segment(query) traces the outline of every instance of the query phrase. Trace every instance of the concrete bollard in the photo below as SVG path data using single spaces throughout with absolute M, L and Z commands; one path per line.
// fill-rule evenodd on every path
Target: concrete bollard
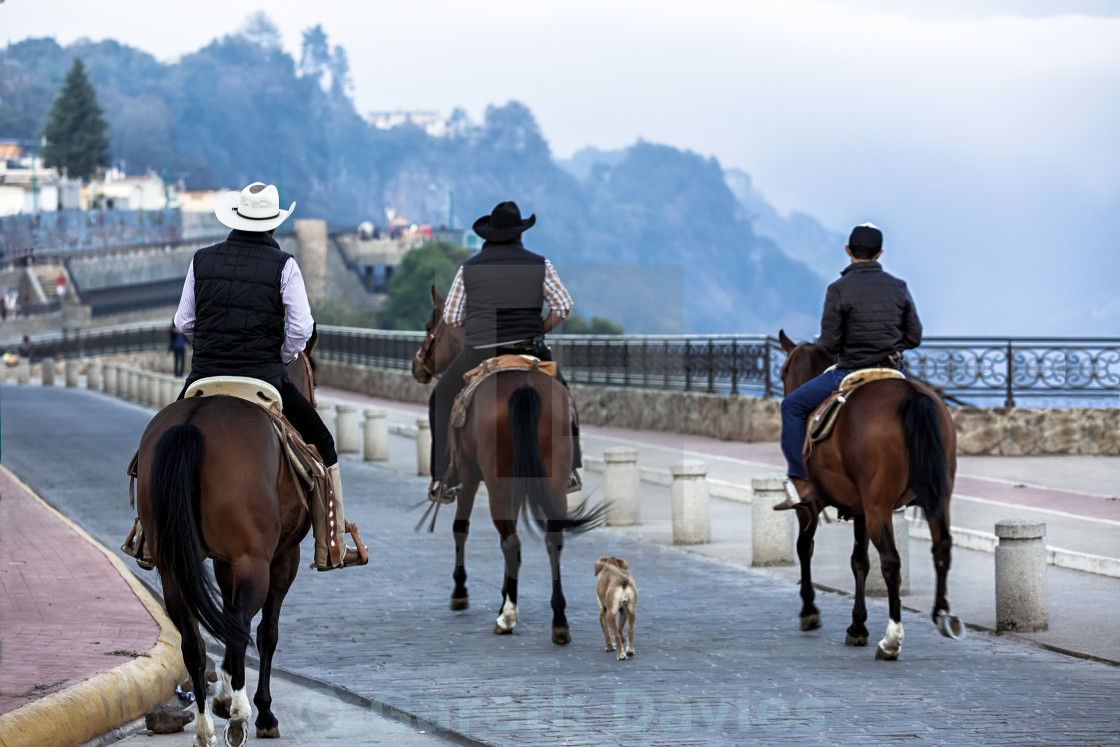
M 671 492 L 673 544 L 702 544 L 710 541 L 709 493 L 706 477 L 707 465 L 702 462 L 686 461 L 671 466 L 672 481 Z
M 163 408 L 175 402 L 182 388 L 182 382 L 177 378 L 172 376 L 164 379 L 162 383 L 163 393 L 162 402 Z
M 100 363 L 96 360 L 89 360 L 86 365 L 87 375 L 87 388 L 91 390 L 99 390 L 101 387 L 101 380 Z
M 139 379 L 137 370 L 130 367 L 125 372 L 125 388 L 121 393 L 122 397 L 132 402 L 136 402 L 138 398 L 138 389 Z
M 627 447 L 612 447 L 604 450 L 605 478 L 606 526 L 631 526 L 640 524 L 639 493 L 640 487 L 638 465 L 638 450 Z
M 119 365 L 107 362 L 104 367 L 104 379 L 103 384 L 105 393 L 116 397 L 118 393 L 118 379 Z
M 388 461 L 388 426 L 386 413 L 381 410 L 366 410 L 364 416 L 363 460 L 368 461 Z
M 786 496 L 783 477 L 764 477 L 751 479 L 752 493 L 751 521 L 752 525 L 752 566 L 777 566 L 794 564 L 796 555 L 795 544 L 795 537 L 797 526 L 795 511 L 774 511 L 772 507 L 783 500 Z
M 41 365 L 41 384 L 44 386 L 54 386 L 55 382 L 55 374 L 54 359 L 45 359 Z
M 892 522 L 895 545 L 901 561 L 900 570 L 900 585 L 899 589 L 900 597 L 910 594 L 909 564 L 909 522 L 904 507 L 892 511 Z M 865 594 L 870 596 L 887 597 L 886 585 L 882 576 L 880 556 L 873 543 L 869 543 L 869 556 L 870 566 L 865 587 Z
M 30 380 L 30 365 L 28 359 L 19 359 L 17 366 L 17 382 L 21 385 L 28 385 Z
M 65 361 L 65 385 L 69 388 L 74 388 L 78 387 L 79 381 L 79 361 L 75 359 L 70 359 Z
M 995 523 L 995 531 L 998 541 L 995 552 L 996 629 L 1025 632 L 1048 630 L 1048 620 L 1046 570 L 1047 552 L 1043 539 L 1046 527 L 1045 523 L 1019 519 L 1007 519 Z
M 416 420 L 417 430 L 417 438 L 416 442 L 417 454 L 417 476 L 431 476 L 431 468 L 430 463 L 432 444 L 430 425 L 427 418 L 419 418 Z M 437 476 L 442 479 L 443 475 Z
M 360 449 L 360 435 L 358 425 L 357 408 L 352 405 L 340 404 L 337 408 L 336 428 L 337 426 L 336 449 L 339 454 L 346 453 L 358 453 Z
M 320 401 L 317 408 L 326 428 L 331 432 L 333 438 L 337 441 L 336 420 L 336 412 L 334 403 Z M 336 452 L 337 450 L 337 443 L 336 444 Z

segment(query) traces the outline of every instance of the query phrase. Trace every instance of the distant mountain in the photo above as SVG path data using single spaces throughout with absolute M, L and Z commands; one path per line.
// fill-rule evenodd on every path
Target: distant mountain
M 74 57 L 82 58 L 109 122 L 114 161 L 134 173 L 152 169 L 194 188 L 236 187 L 257 179 L 276 182 L 285 200 L 297 200 L 297 218 L 322 218 L 341 228 L 368 219 L 384 226 L 387 211 L 415 223 L 446 224 L 467 225 L 502 200 L 513 199 L 539 219 L 524 241 L 558 265 L 581 313 L 615 319 L 630 333 L 776 333 L 778 328 L 814 328 L 827 276 L 841 263 L 825 259 L 824 246 L 835 252 L 836 239 L 805 215 L 782 219 L 750 188 L 747 174 L 726 175 L 717 161 L 671 147 L 642 142 L 621 151 L 584 150 L 565 162 L 556 162 L 531 112 L 518 102 L 488 107 L 482 123 L 470 122 L 460 111 L 448 137 L 431 137 L 415 125 L 379 130 L 359 117 L 346 93 L 343 69 L 333 71 L 329 87 L 306 59 L 297 64 L 268 33 L 228 35 L 170 64 L 112 41 L 80 41 L 64 48 L 51 39 L 29 39 L 0 50 L 0 137 L 37 138 L 49 107 Z

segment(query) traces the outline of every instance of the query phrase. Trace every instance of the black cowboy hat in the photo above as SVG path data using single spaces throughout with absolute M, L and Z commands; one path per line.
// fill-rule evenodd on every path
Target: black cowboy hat
M 532 227 L 535 223 L 535 214 L 524 220 L 516 203 L 512 201 L 499 202 L 490 215 L 480 217 L 473 225 L 473 229 L 476 234 L 484 239 L 492 241 L 507 241 L 515 238 L 524 231 Z

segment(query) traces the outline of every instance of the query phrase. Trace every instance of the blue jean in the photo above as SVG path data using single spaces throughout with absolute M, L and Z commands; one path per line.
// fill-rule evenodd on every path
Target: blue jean
M 780 444 L 788 465 L 787 474 L 791 477 L 806 479 L 806 475 L 802 453 L 807 430 L 807 420 L 812 411 L 837 389 L 840 383 L 851 370 L 833 369 L 824 372 L 795 390 L 782 400 L 781 405 L 782 430 Z

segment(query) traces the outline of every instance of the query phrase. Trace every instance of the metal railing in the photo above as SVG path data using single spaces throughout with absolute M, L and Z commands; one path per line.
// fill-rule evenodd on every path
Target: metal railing
M 1120 406 L 1120 338 L 1051 338 L 929 337 L 921 347 L 905 354 L 910 374 L 936 388 L 941 394 L 969 404 L 1005 406 L 1027 403 L 1040 406 Z M 785 356 L 776 338 L 759 335 L 623 336 L 559 335 L 548 338 L 554 355 L 569 381 L 583 384 L 776 397 L 782 394 L 780 372 Z M 320 326 L 317 354 L 321 359 L 407 371 L 424 338 L 424 333 Z M 74 357 L 167 349 L 169 328 L 163 324 L 140 324 L 96 330 L 74 330 L 34 336 L 36 357 Z M 17 347 L 19 339 L 0 341 L 3 350 Z

